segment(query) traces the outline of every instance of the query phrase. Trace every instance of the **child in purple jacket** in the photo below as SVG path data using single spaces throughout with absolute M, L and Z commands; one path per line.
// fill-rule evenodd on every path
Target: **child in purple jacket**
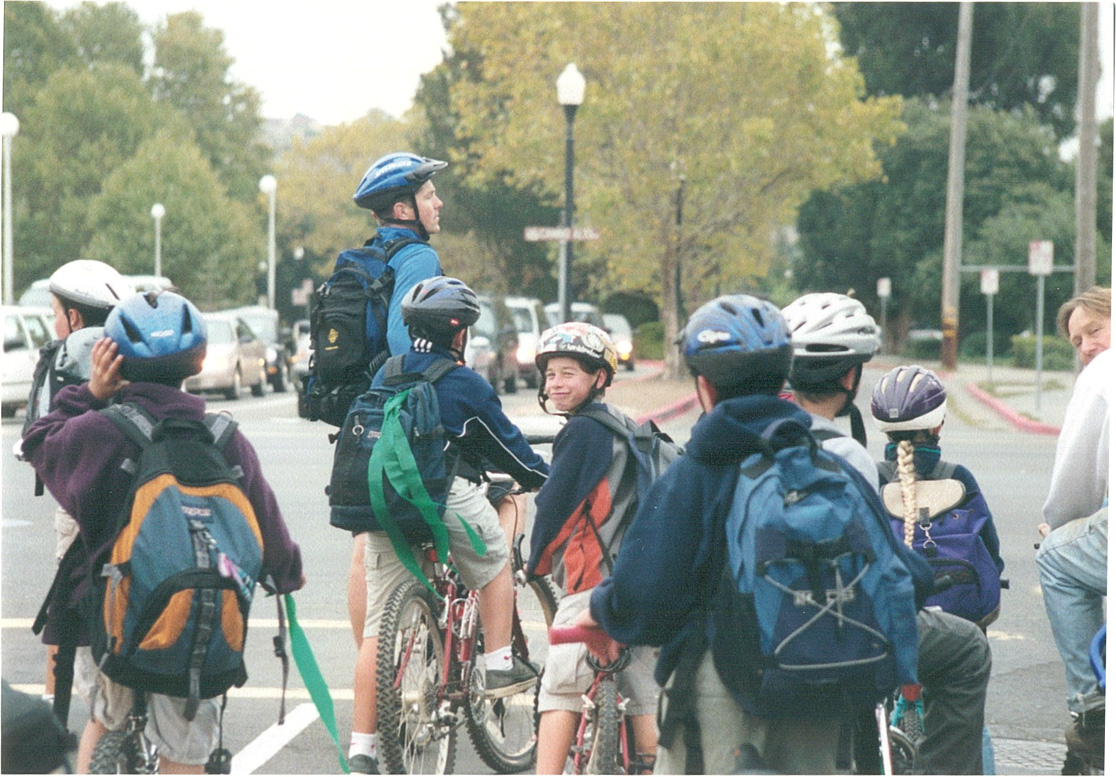
M 115 540 L 114 525 L 128 498 L 132 477 L 121 467 L 126 459 L 138 459 L 139 448 L 99 411 L 112 402 L 133 402 L 157 421 L 167 418 L 203 420 L 205 401 L 179 390 L 183 379 L 199 371 L 206 352 L 206 328 L 199 312 L 189 301 L 169 291 L 134 295 L 121 302 L 106 321 L 105 336 L 93 346 L 91 379 L 85 384 L 63 388 L 55 398 L 55 409 L 30 425 L 23 439 L 23 452 L 54 497 L 75 519 L 87 558 L 95 558 Z M 264 480 L 256 453 L 246 438 L 237 430 L 223 450 L 229 463 L 243 470 L 242 487 L 257 516 L 264 546 L 262 577 L 270 576 L 280 594 L 299 589 L 304 583 L 300 550 L 290 537 L 271 487 Z M 192 722 L 183 717 L 184 700 L 155 694 L 149 698 L 147 735 L 159 749 L 162 771 L 201 773 L 218 740 L 219 700 L 203 700 Z M 79 746 L 77 772 L 87 773 L 94 746 L 105 732 L 122 728 L 132 705 L 132 689 L 116 684 L 99 672 L 88 648 L 79 648 L 75 666 L 75 686 L 92 711 Z M 43 641 L 56 644 L 66 630 L 77 628 L 73 610 L 87 592 L 88 570 L 82 565 L 54 591 Z M 90 636 L 79 629 L 78 644 L 88 645 Z

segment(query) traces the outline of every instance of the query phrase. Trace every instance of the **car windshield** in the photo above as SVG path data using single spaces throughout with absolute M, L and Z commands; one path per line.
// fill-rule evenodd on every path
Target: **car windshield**
M 604 317 L 606 328 L 614 335 L 631 337 L 631 329 L 626 318 L 622 316 L 605 314 Z
M 210 344 L 217 345 L 222 345 L 229 344 L 234 342 L 233 331 L 232 325 L 228 321 L 211 319 L 207 321 L 207 339 Z
M 482 302 L 480 306 L 480 315 L 473 327 L 476 334 L 491 338 L 495 335 L 496 325 L 493 309 L 489 303 Z
M 242 315 L 247 324 L 251 327 L 256 336 L 266 343 L 274 343 L 278 341 L 277 321 L 271 317 Z
M 512 307 L 511 309 L 514 318 L 517 331 L 521 333 L 533 333 L 533 323 L 529 309 L 518 307 Z

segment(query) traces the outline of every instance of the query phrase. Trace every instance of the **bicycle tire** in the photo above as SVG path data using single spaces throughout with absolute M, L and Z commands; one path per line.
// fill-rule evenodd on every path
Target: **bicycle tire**
M 478 686 L 484 674 L 475 670 L 470 674 L 477 684 L 471 691 L 472 701 L 466 711 L 466 727 L 475 750 L 483 762 L 497 773 L 509 774 L 528 770 L 535 762 L 537 738 L 536 708 L 539 685 L 538 681 L 527 691 L 498 699 L 486 699 L 483 687 Z M 548 643 L 547 630 L 557 609 L 557 598 L 548 577 L 531 581 L 526 585 L 516 585 L 516 617 L 513 624 L 512 652 L 525 661 L 534 663 L 540 670 L 545 660 L 545 651 Z M 474 661 L 483 661 L 483 635 L 478 635 Z
M 98 742 L 92 754 L 89 770 L 89 774 L 157 774 L 157 759 L 154 768 L 149 768 L 143 749 L 138 732 L 112 731 L 103 735 Z
M 438 691 L 446 682 L 443 672 L 444 645 L 437 621 L 435 596 L 416 579 L 400 585 L 391 595 L 382 615 L 377 663 L 377 702 L 380 763 L 390 774 L 452 774 L 455 755 L 456 723 L 439 719 Z M 395 687 L 396 677 L 401 678 L 400 688 Z
M 617 705 L 618 687 L 616 677 L 606 676 L 599 683 L 595 697 L 596 715 L 589 755 L 587 773 L 603 775 L 623 774 L 625 770 L 622 764 L 619 735 L 620 731 L 620 711 Z
M 892 770 L 892 775 L 907 775 L 914 774 L 914 765 L 916 746 L 902 730 L 892 726 L 889 730 L 889 742 L 891 754 Z

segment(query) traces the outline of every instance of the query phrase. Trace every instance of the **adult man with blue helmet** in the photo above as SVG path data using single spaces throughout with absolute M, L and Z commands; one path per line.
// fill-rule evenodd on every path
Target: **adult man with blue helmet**
M 388 344 L 392 355 L 406 353 L 410 346 L 410 339 L 401 317 L 400 304 L 409 289 L 422 280 L 443 274 L 438 255 L 429 244 L 430 237 L 440 231 L 439 217 L 443 202 L 437 197 L 432 177 L 447 166 L 446 162 L 425 158 L 409 152 L 394 152 L 377 159 L 365 173 L 352 199 L 358 206 L 372 211 L 380 224 L 375 236 L 364 244 L 385 249 L 400 240 L 416 241 L 399 249 L 388 262 L 395 275 L 394 289 L 388 308 Z
M 375 235 L 364 245 L 378 249 L 390 257 L 388 264 L 394 274 L 394 284 L 387 311 L 387 344 L 392 357 L 410 351 L 411 339 L 402 316 L 402 303 L 411 289 L 421 282 L 444 274 L 438 255 L 429 243 L 430 236 L 440 231 L 439 216 L 443 203 L 436 195 L 432 177 L 447 166 L 446 162 L 422 157 L 410 152 L 393 152 L 379 158 L 367 169 L 352 198 L 358 206 L 372 211 L 380 225 Z M 367 589 L 365 579 L 365 544 L 363 534 L 354 537 L 347 589 L 349 616 L 358 650 L 362 644 L 367 602 Z M 349 754 L 353 771 L 364 772 L 374 767 L 375 737 L 369 722 L 374 719 L 374 709 L 358 710 L 354 716 L 353 735 Z M 369 650 L 358 652 L 358 670 L 374 671 L 374 667 L 366 666 Z

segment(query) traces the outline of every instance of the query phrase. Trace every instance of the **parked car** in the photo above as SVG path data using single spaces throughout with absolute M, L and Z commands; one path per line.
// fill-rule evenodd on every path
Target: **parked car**
M 570 307 L 570 320 L 590 323 L 602 329 L 606 329 L 602 316 L 597 306 L 589 303 L 581 302 L 571 302 Z M 560 305 L 555 302 L 545 305 L 545 312 L 548 323 L 548 327 L 557 325 L 560 321 Z
M 497 393 L 515 393 L 517 389 L 517 378 L 519 371 L 517 356 L 519 340 L 513 315 L 502 298 L 485 295 L 478 295 L 480 306 L 480 318 L 471 328 L 464 355 L 466 365 L 484 376 Z
M 268 380 L 275 392 L 286 392 L 291 385 L 292 367 L 296 359 L 294 348 L 289 333 L 285 336 L 280 327 L 278 312 L 264 306 L 249 306 L 234 309 L 230 311 L 241 317 L 264 343 L 265 347 L 266 368 Z
M 19 298 L 18 305 L 22 306 L 43 307 L 49 308 L 51 304 L 51 298 L 49 290 L 49 277 L 34 281 L 31 285 Z M 166 276 L 146 275 L 124 275 L 137 291 L 144 292 L 152 290 L 165 290 L 174 288 L 173 284 Z
M 542 331 L 546 328 L 547 321 L 543 305 L 538 299 L 514 296 L 509 296 L 504 300 L 514 319 L 518 335 L 517 361 L 519 369 L 519 374 L 529 388 L 537 388 L 539 375 L 535 362 L 538 341 Z
M 292 374 L 296 381 L 296 385 L 300 385 L 302 377 L 308 374 L 311 350 L 310 323 L 309 319 L 303 319 L 296 322 L 293 328 L 293 333 L 295 345 L 295 360 L 292 366 Z
M 3 306 L 4 333 L 2 357 L 2 373 L 0 383 L 2 394 L 0 413 L 4 417 L 12 417 L 18 409 L 26 406 L 34 372 L 39 356 L 39 348 L 54 339 L 53 314 L 49 307 Z
M 267 382 L 266 367 L 266 346 L 241 317 L 228 311 L 215 313 L 203 313 L 208 335 L 207 353 L 201 372 L 186 379 L 184 386 L 185 390 L 196 393 L 207 391 L 222 391 L 228 399 L 238 399 L 241 395 L 243 386 L 249 386 L 254 396 L 263 396 Z
M 629 371 L 634 370 L 634 342 L 632 328 L 626 317 L 620 314 L 614 314 L 604 313 L 602 317 L 606 329 L 610 334 L 617 351 L 619 362 Z

